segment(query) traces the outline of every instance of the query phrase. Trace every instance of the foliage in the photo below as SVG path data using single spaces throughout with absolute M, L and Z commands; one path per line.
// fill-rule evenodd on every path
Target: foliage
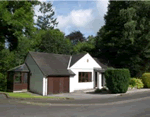
M 134 88 L 136 85 L 136 79 L 134 78 L 130 78 L 129 87 Z
M 94 45 L 90 43 L 86 42 L 78 42 L 78 44 L 76 44 L 73 48 L 74 53 L 77 53 L 75 54 L 80 53 L 85 53 L 89 52 L 89 54 L 92 50 L 93 48 L 94 50 Z
M 134 76 L 141 76 L 143 72 L 148 71 L 150 67 L 150 37 L 150 25 L 149 21 L 150 19 L 149 15 L 150 9 L 150 4 L 149 2 L 141 1 L 135 1 L 137 2 L 131 1 L 110 1 L 108 7 L 108 11 L 104 18 L 105 18 L 105 25 L 101 28 L 97 34 L 96 40 L 96 44 L 97 56 L 98 56 L 106 60 L 112 66 L 116 68 L 127 68 L 130 70 L 132 78 Z
M 107 69 L 105 72 L 106 83 L 109 90 L 113 93 L 125 93 L 128 89 L 130 74 L 129 70 L 127 69 Z
M 85 41 L 85 37 L 83 35 L 80 31 L 73 31 L 75 32 L 71 32 L 68 36 L 67 34 L 66 38 L 70 39 L 70 40 L 73 45 L 75 45 L 79 42 L 81 42 Z
M 6 91 L 7 86 L 6 88 L 7 84 L 6 86 L 7 81 L 6 83 L 6 78 L 1 72 L 0 74 L 0 91 Z
M 51 29 L 46 31 L 44 31 L 46 32 L 41 35 L 41 42 L 39 46 L 39 51 L 44 52 L 52 53 L 61 54 L 70 54 L 72 49 L 71 42 L 70 43 L 69 39 L 65 38 L 64 34 L 57 29 Z
M 15 49 L 18 45 L 18 38 L 23 35 L 29 37 L 33 33 L 35 28 L 34 29 L 33 15 L 34 17 L 33 5 L 35 5 L 39 2 L 33 1 L 2 1 L 4 2 L 0 2 L 0 9 L 1 13 L 0 18 L 0 39 L 1 37 L 0 44 L 1 48 L 3 43 L 4 45 L 5 41 L 7 41 L 9 45 L 9 48 L 11 51 Z M 4 46 L 3 47 L 4 49 Z
M 1 57 L 0 62 L 0 73 L 3 73 L 1 74 L 6 75 L 7 74 L 7 70 L 9 70 L 11 68 L 16 66 L 15 54 L 12 52 L 11 53 L 8 49 L 4 49 L 0 51 L 0 59 Z
M 94 92 L 95 93 L 99 93 L 106 92 L 109 91 L 105 88 L 102 88 L 102 89 L 97 88 Z
M 143 82 L 145 88 L 150 88 L 150 73 L 144 73 L 141 78 L 142 78 L 142 82 Z
M 56 22 L 56 18 L 53 18 L 54 14 L 55 14 L 52 8 L 52 4 L 49 2 L 43 2 L 39 4 L 41 5 L 39 6 L 41 6 L 39 10 L 42 14 L 43 15 L 38 16 L 37 22 L 37 26 L 41 29 L 43 30 L 47 30 L 55 27 L 56 25 L 57 27 L 58 22 Z
M 139 89 L 144 87 L 144 85 L 141 79 L 134 78 L 130 78 L 129 86 L 132 88 L 135 87 Z
M 18 44 L 18 45 L 15 51 L 13 51 L 15 56 L 16 65 L 20 65 L 23 64 L 26 56 L 29 51 L 33 51 L 36 49 L 33 48 L 35 43 L 36 42 L 32 42 L 35 40 L 31 40 L 25 37 L 21 37 L 20 39 L 19 37 Z

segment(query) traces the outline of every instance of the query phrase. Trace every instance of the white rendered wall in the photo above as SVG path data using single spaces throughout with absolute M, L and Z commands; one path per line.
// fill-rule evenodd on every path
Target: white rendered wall
M 94 67 L 99 68 L 101 68 L 101 66 L 99 66 L 99 64 L 88 54 L 87 54 L 83 57 L 76 63 L 72 66 L 70 68 L 76 75 L 74 77 L 70 77 L 70 92 L 72 92 L 76 90 L 89 89 L 95 88 L 94 87 Z M 78 79 L 79 75 L 79 72 L 92 72 L 92 82 L 79 82 L 79 77 Z
M 43 80 L 43 96 L 47 95 L 47 78 L 44 77 Z
M 76 90 L 89 89 L 94 88 L 94 83 L 93 79 L 94 81 L 93 77 L 94 79 L 93 75 L 94 71 L 93 73 L 93 69 L 75 69 L 71 70 L 76 74 L 74 77 L 70 77 L 70 92 L 72 92 Z M 92 72 L 92 82 L 79 82 L 79 77 L 78 79 L 79 73 L 80 72 Z
M 101 89 L 102 87 L 102 74 L 98 72 L 97 73 L 97 78 L 98 88 Z
M 43 74 L 33 59 L 29 53 L 26 58 L 26 61 L 25 61 L 30 70 L 30 71 L 32 74 L 30 77 L 30 88 L 29 86 L 30 90 L 30 91 L 43 95 L 44 95 L 45 92 L 43 90 L 43 76 L 44 78 Z

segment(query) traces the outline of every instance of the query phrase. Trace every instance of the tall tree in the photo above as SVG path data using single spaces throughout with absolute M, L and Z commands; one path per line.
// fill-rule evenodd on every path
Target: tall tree
M 149 55 L 150 51 L 150 14 L 149 16 L 150 8 L 150 2 L 140 1 L 135 1 L 137 2 L 131 1 L 110 1 L 108 7 L 108 11 L 106 15 L 105 16 L 105 25 L 100 30 L 97 34 L 96 47 L 99 52 L 99 56 L 104 58 L 105 59 L 113 66 L 118 68 L 122 67 L 130 69 L 132 77 L 133 76 L 141 76 L 141 74 L 149 69 L 150 64 L 150 60 Z
M 71 43 L 69 39 L 65 38 L 64 34 L 62 32 L 61 33 L 59 29 L 50 29 L 46 31 L 41 33 L 41 41 L 38 42 L 41 42 L 37 44 L 41 44 L 37 46 L 39 46 L 39 51 L 44 52 L 52 53 L 61 54 L 70 54 L 72 49 Z
M 38 16 L 37 22 L 37 26 L 41 29 L 43 30 L 47 30 L 51 28 L 52 30 L 56 25 L 57 27 L 58 22 L 56 21 L 57 19 L 53 17 L 54 15 L 55 14 L 53 9 L 52 8 L 52 4 L 49 2 L 43 2 L 39 4 L 41 5 L 39 6 L 41 6 L 39 10 L 42 14 L 43 15 Z
M 85 41 L 85 38 L 83 34 L 79 31 L 75 31 L 73 32 L 72 32 L 68 35 L 65 37 L 69 38 L 73 45 L 75 45 L 79 42 L 81 42 Z
M 95 37 L 91 35 L 92 36 L 88 36 L 86 40 L 87 41 L 82 42 L 78 42 L 73 48 L 74 54 L 81 53 L 87 53 L 87 52 L 91 54 L 92 55 L 94 54 L 92 53 L 95 47 Z
M 4 48 L 4 44 L 6 40 L 9 44 L 9 48 L 11 51 L 15 49 L 17 47 L 18 43 L 18 37 L 22 36 L 22 35 L 26 36 L 30 36 L 34 29 L 33 20 L 34 11 L 33 10 L 33 5 L 35 5 L 39 2 L 33 1 L 2 1 L 4 2 L 0 2 L 0 36 L 1 40 L 0 41 L 0 48 Z

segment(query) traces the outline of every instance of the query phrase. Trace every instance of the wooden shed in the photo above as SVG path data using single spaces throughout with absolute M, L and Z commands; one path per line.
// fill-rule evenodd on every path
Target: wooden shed
M 12 92 L 19 91 L 25 91 L 29 90 L 29 71 L 26 65 L 24 64 L 21 65 L 16 67 L 9 70 L 7 74 L 7 90 L 10 91 L 14 91 Z

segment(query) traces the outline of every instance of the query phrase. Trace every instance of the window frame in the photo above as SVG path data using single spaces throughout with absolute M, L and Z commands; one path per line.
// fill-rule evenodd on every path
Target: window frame
M 21 84 L 22 82 L 22 73 L 20 72 L 16 72 L 14 78 L 14 84 Z M 20 75 L 20 82 L 16 82 L 16 76 L 17 78 L 19 73 Z
M 26 72 L 22 72 L 22 83 L 28 83 L 28 73 Z M 25 79 L 25 75 L 26 73 L 26 77 Z
M 78 81 L 79 83 L 83 83 L 86 82 L 84 83 L 92 82 L 92 72 L 78 72 Z

